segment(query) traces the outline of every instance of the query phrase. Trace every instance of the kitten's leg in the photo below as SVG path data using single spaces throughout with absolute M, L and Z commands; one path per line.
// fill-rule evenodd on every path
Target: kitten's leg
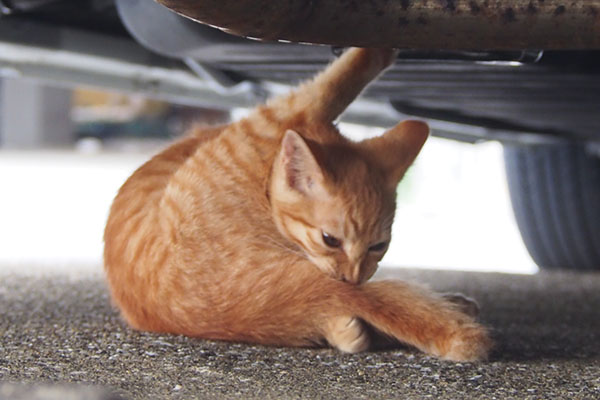
M 356 306 L 354 314 L 379 331 L 400 341 L 415 346 L 423 351 L 446 359 L 458 361 L 469 361 L 485 359 L 492 345 L 486 329 L 475 322 L 473 318 L 459 310 L 456 305 L 438 296 L 428 293 L 422 289 L 402 282 L 386 282 L 370 282 L 355 288 L 361 293 L 343 301 Z
M 468 315 L 473 318 L 477 318 L 479 314 L 480 310 L 479 306 L 476 301 L 459 293 L 443 293 L 441 297 L 456 306 L 458 310 Z M 397 341 L 389 336 L 375 330 L 372 327 L 366 326 L 363 321 L 362 325 L 370 339 L 370 348 L 375 349 L 384 349 L 394 345 Z
M 321 273 L 308 261 L 297 261 L 290 263 L 284 262 L 285 268 L 266 269 L 263 274 L 255 272 L 241 275 L 242 280 L 232 277 L 225 287 L 221 286 L 217 291 L 189 292 L 185 304 L 177 303 L 183 314 L 177 324 L 166 331 L 210 339 L 239 341 L 288 346 L 309 346 L 326 339 L 332 345 L 345 352 L 356 352 L 370 347 L 371 326 L 377 332 L 413 346 L 427 353 L 450 360 L 465 361 L 484 359 L 490 350 L 491 342 L 486 329 L 452 303 L 419 287 L 396 281 L 369 282 L 361 285 L 353 285 L 333 279 Z
M 274 99 L 267 107 L 277 109 L 277 114 L 281 119 L 292 118 L 301 113 L 315 120 L 326 122 L 331 122 L 335 120 L 362 91 L 366 86 L 394 61 L 397 55 L 397 51 L 393 49 L 381 48 L 351 48 L 312 80 L 305 83 L 296 90 L 283 97 Z
M 356 317 L 344 316 L 330 318 L 326 323 L 325 336 L 329 344 L 334 347 L 343 352 L 351 353 L 355 353 L 367 350 L 370 345 L 370 339 L 369 334 L 363 322 Z

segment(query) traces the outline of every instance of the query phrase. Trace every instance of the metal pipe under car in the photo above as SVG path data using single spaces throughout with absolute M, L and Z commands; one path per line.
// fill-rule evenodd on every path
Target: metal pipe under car
M 240 36 L 269 40 L 280 40 L 341 46 L 390 47 L 413 49 L 479 50 L 538 49 L 554 50 L 563 49 L 600 49 L 600 0 L 582 0 L 567 2 L 560 0 L 533 1 L 527 0 L 506 0 L 502 1 L 464 0 L 421 1 L 407 0 L 333 1 L 292 0 L 156 0 L 162 4 L 184 16 Z

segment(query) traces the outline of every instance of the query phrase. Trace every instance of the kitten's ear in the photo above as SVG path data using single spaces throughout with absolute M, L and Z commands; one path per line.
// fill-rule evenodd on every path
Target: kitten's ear
M 278 159 L 279 163 L 278 167 L 282 169 L 283 177 L 288 188 L 306 195 L 313 195 L 318 193 L 323 189 L 324 179 L 324 174 L 310 148 L 301 136 L 293 130 L 287 130 L 282 141 L 279 158 Z
M 406 120 L 398 124 L 386 132 L 381 136 L 364 141 L 369 151 L 373 160 L 380 166 L 386 175 L 386 184 L 391 188 L 395 187 L 399 182 L 408 168 L 412 164 L 426 140 L 429 134 L 429 128 L 427 124 L 423 122 L 414 120 Z

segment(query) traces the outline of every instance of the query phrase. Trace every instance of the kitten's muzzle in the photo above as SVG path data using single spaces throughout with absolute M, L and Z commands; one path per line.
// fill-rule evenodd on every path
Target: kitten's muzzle
M 343 282 L 355 285 L 357 285 L 363 282 L 362 278 L 361 280 L 361 275 L 359 271 L 353 271 L 349 274 L 342 273 L 338 279 L 342 281 Z

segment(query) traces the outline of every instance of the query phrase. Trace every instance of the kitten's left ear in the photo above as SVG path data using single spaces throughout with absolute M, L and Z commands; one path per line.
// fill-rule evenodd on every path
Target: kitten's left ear
M 323 172 L 311 150 L 308 145 L 300 135 L 292 130 L 287 130 L 282 141 L 280 152 L 278 159 L 278 166 L 288 188 L 305 195 L 314 195 L 318 194 L 323 190 L 324 178 Z
M 386 183 L 390 188 L 394 188 L 399 182 L 420 151 L 429 134 L 429 128 L 427 124 L 423 122 L 414 120 L 407 120 L 401 122 L 380 136 L 363 142 L 375 163 L 379 165 L 386 175 Z

